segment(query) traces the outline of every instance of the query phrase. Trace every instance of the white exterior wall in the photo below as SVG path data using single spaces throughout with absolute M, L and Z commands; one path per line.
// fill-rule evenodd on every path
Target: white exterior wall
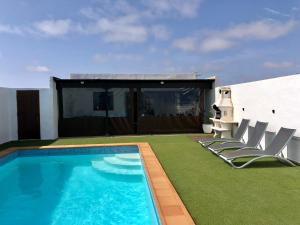
M 242 118 L 246 118 L 251 119 L 250 126 L 254 126 L 257 121 L 269 122 L 266 134 L 262 142 L 262 146 L 265 147 L 271 140 L 273 135 L 282 127 L 292 128 L 297 129 L 295 136 L 290 143 L 284 153 L 289 158 L 297 162 L 300 162 L 300 118 L 299 120 L 300 112 L 300 74 L 290 76 L 239 84 L 230 86 L 232 93 L 232 100 L 234 108 L 234 120 L 240 122 Z M 216 98 L 219 97 L 218 88 L 216 88 Z M 248 133 L 251 134 L 251 128 Z M 271 112 L 275 109 L 275 113 Z
M 44 89 L 39 89 L 39 93 L 40 99 L 39 98 L 40 108 L 40 127 L 41 139 L 45 140 L 48 139 L 54 139 L 58 138 L 58 114 L 57 93 L 55 83 L 51 77 L 50 82 L 50 88 Z M 16 90 L 27 90 L 25 89 L 18 89 L 4 88 L 0 88 L 0 144 L 14 140 L 18 140 L 18 135 L 17 112 L 17 105 Z
M 17 117 L 17 108 L 16 97 L 16 93 L 15 89 L 5 88 L 0 88 L 0 144 L 6 142 L 10 141 L 15 140 L 18 138 Z
M 54 139 L 58 138 L 58 109 L 57 96 L 57 92 L 55 83 L 51 77 L 50 79 L 50 87 L 47 89 L 40 89 L 39 96 L 40 94 L 40 125 L 41 139 L 44 140 Z

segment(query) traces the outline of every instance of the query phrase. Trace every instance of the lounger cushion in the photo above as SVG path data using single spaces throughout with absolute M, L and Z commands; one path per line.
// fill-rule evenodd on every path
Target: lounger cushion
M 221 156 L 225 157 L 226 159 L 230 159 L 246 157 L 251 157 L 262 156 L 266 155 L 264 151 L 260 150 L 241 150 L 237 151 L 225 152 L 221 153 Z
M 209 149 L 215 151 L 219 151 L 225 149 L 231 149 L 231 148 L 233 149 L 242 148 L 246 146 L 246 144 L 238 142 L 234 143 L 225 143 L 217 145 L 218 144 L 210 146 Z
M 234 141 L 239 142 L 239 140 L 235 139 L 219 138 L 213 138 L 203 141 L 199 141 L 199 143 L 203 145 L 204 146 L 205 146 L 211 143 L 216 142 L 221 142 Z

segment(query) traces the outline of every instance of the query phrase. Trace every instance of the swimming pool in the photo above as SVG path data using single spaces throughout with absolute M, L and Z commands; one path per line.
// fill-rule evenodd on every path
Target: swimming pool
M 82 225 L 88 224 L 107 225 L 127 224 L 160 225 L 159 220 L 151 193 L 137 147 L 133 146 L 126 146 L 118 147 L 77 148 L 42 150 L 25 150 L 13 153 L 0 160 L 0 225 L 7 225 L 27 225 L 39 224 L 48 225 L 75 224 Z

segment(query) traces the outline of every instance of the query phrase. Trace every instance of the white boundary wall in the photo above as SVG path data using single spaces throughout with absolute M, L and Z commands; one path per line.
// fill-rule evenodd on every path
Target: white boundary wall
M 232 91 L 232 98 L 234 109 L 234 120 L 240 122 L 242 118 L 247 118 L 251 120 L 250 125 L 252 127 L 254 126 L 257 120 L 266 122 L 270 122 L 265 136 L 262 141 L 262 146 L 265 147 L 271 140 L 274 134 L 282 127 L 292 128 L 297 129 L 295 136 L 290 143 L 284 153 L 287 157 L 297 162 L 300 162 L 300 74 L 271 79 L 233 85 L 229 86 Z M 216 98 L 219 98 L 218 88 L 216 88 Z M 248 132 L 249 134 L 251 131 L 251 127 Z M 275 109 L 275 113 L 271 112 Z
M 7 88 L 0 88 L 0 144 L 6 142 L 13 140 L 15 140 L 18 138 L 17 117 L 16 93 L 15 89 Z
M 52 77 L 50 79 L 50 87 L 46 89 L 38 89 L 40 98 L 39 102 L 40 104 L 40 127 L 41 139 L 45 140 L 50 139 L 56 139 L 58 136 L 58 112 L 57 93 L 55 83 Z M 0 88 L 0 144 L 18 139 L 17 111 L 17 107 L 16 90 L 27 90 L 25 89 Z
M 41 139 L 44 140 L 54 139 L 58 138 L 58 109 L 57 96 L 57 92 L 55 82 L 54 83 L 52 76 L 50 79 L 50 87 L 47 89 L 40 89 L 40 94 L 39 92 L 40 98 L 40 125 Z

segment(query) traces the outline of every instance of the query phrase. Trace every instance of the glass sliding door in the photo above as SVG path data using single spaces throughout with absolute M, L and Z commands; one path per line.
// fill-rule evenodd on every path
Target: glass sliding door
M 106 118 L 106 96 L 106 90 L 102 88 L 62 88 L 63 113 L 63 117 L 61 120 L 60 129 L 60 136 L 89 136 L 104 135 L 106 132 L 106 126 L 105 122 Z
M 100 88 L 62 88 L 63 112 L 63 117 L 60 124 L 60 136 L 93 136 L 111 134 L 111 135 L 124 134 L 131 134 L 134 132 L 133 125 L 133 117 L 132 113 L 133 109 L 132 100 L 132 91 L 128 88 L 112 88 L 108 89 Z
M 201 89 L 195 88 L 142 88 L 140 92 L 138 127 L 138 133 L 170 133 L 193 132 L 201 132 L 201 117 L 203 109 L 203 105 Z
M 133 96 L 132 92 L 133 91 L 128 88 L 111 88 L 107 90 L 108 96 L 108 123 L 107 130 L 108 134 L 116 135 L 123 134 L 132 134 L 134 133 L 133 124 L 133 101 L 132 103 Z

